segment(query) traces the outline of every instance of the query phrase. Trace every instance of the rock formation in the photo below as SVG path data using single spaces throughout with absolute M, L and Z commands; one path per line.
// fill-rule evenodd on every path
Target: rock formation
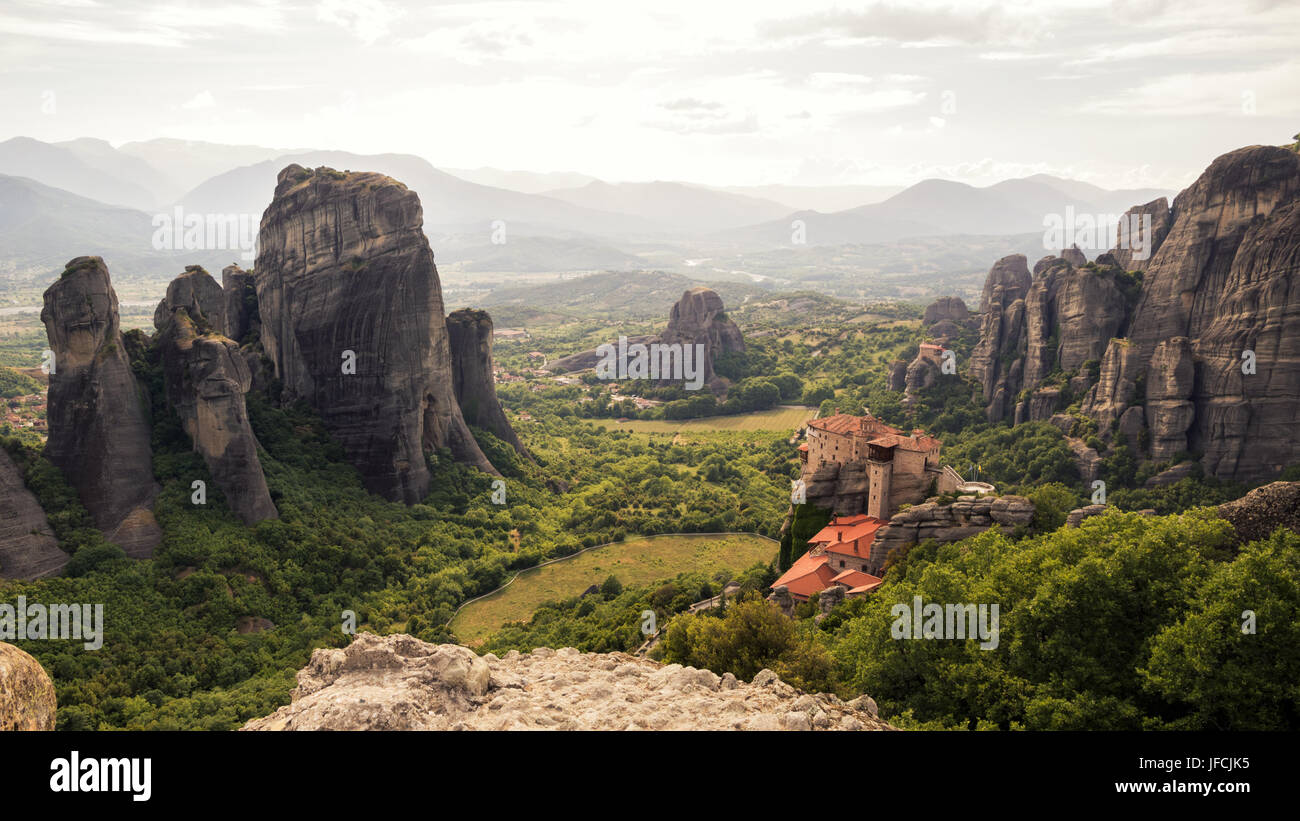
M 660 343 L 704 346 L 704 381 L 717 394 L 725 388 L 725 382 L 715 375 L 714 364 L 722 354 L 745 351 L 745 344 L 738 326 L 726 315 L 721 297 L 713 290 L 704 286 L 698 286 L 683 293 L 682 297 L 672 308 L 667 326 L 662 334 L 628 338 L 628 345 Z M 589 350 L 558 359 L 548 364 L 547 369 L 555 373 L 564 373 L 595 367 L 602 357 L 598 350 Z M 681 380 L 663 379 L 660 384 L 680 383 Z
M 847 516 L 862 513 L 870 484 L 865 461 L 839 463 L 829 462 L 820 466 L 809 476 L 805 478 L 805 501 L 820 508 L 831 509 L 837 515 Z
M 430 487 L 425 452 L 447 446 L 457 459 L 496 473 L 469 432 L 454 394 L 451 361 L 440 285 L 431 250 L 422 229 L 422 209 L 417 195 L 397 181 L 377 173 L 345 173 L 322 167 L 313 171 L 292 164 L 280 172 L 273 201 L 262 218 L 255 278 L 264 347 L 282 384 L 282 401 L 304 400 L 314 407 L 373 493 L 409 503 L 421 501 Z
M 177 276 L 168 286 L 165 297 L 161 300 L 154 313 L 154 328 L 163 328 L 176 309 L 185 309 L 189 316 L 203 332 L 224 334 L 227 299 L 223 289 L 200 265 L 187 265 L 183 273 Z
M 1279 526 L 1300 533 L 1300 482 L 1275 482 L 1251 491 L 1242 498 L 1218 506 L 1218 514 L 1232 524 L 1242 543 L 1268 538 Z
M 446 319 L 451 357 L 454 392 L 465 420 L 469 424 L 489 431 L 512 446 L 522 455 L 527 456 L 527 451 L 506 418 L 496 394 L 492 350 L 493 328 L 491 317 L 487 312 L 467 308 L 450 313 Z
M 32 580 L 58 574 L 69 561 L 69 556 L 60 549 L 45 514 L 34 495 L 26 488 L 21 472 L 5 450 L 0 449 L 0 579 Z
M 972 352 L 969 368 L 971 376 L 982 384 L 982 398 L 988 418 L 992 421 L 1004 419 L 1010 412 L 1022 378 L 1024 367 L 1023 353 L 1026 343 L 1024 331 L 1025 298 L 1033 282 L 1024 255 L 1017 254 L 1002 258 L 992 267 L 985 283 L 981 299 L 982 326 L 980 339 Z
M 1121 226 L 1117 228 L 1117 246 L 1109 253 L 1114 263 L 1125 270 L 1136 271 L 1145 269 L 1169 232 L 1170 224 L 1170 212 L 1167 199 L 1162 197 L 1151 202 L 1130 208 L 1125 214 Z
M 151 434 L 147 397 L 132 372 L 120 330 L 117 298 L 106 267 L 100 257 L 81 257 L 70 261 L 60 278 L 45 291 L 42 318 L 56 363 L 48 389 L 48 458 L 63 471 L 100 530 L 131 557 L 148 558 L 161 541 L 161 531 L 150 509 L 158 490 L 152 473 Z
M 985 285 L 981 339 L 972 357 L 971 375 L 981 382 L 988 419 L 1034 420 L 1082 398 L 1082 413 L 1096 421 L 1104 441 L 1120 433 L 1146 457 L 1161 463 L 1183 453 L 1199 453 L 1204 471 L 1219 478 L 1248 481 L 1269 477 L 1300 460 L 1300 438 L 1294 434 L 1295 407 L 1300 395 L 1300 156 L 1281 147 L 1253 146 L 1221 156 L 1171 206 L 1159 199 L 1128 212 L 1151 218 L 1150 259 L 1137 260 L 1121 228 L 1115 249 L 1087 266 L 1054 256 L 1038 262 L 1028 286 L 1021 261 L 1008 257 L 994 266 Z M 1095 383 L 1084 366 L 1099 359 Z M 1123 269 L 1143 270 L 1140 282 Z M 1065 391 L 1053 397 L 1043 391 L 1051 388 Z
M 537 648 L 533 653 L 477 656 L 464 646 L 428 644 L 406 635 L 378 636 L 362 632 L 347 648 L 315 650 L 307 667 L 300 671 L 291 704 L 245 725 L 243 730 L 510 730 L 514 729 L 593 730 L 894 730 L 877 716 L 874 701 L 864 696 L 847 703 L 830 694 L 804 694 L 783 682 L 769 670 L 762 670 L 749 685 L 730 675 L 676 665 L 665 665 L 621 653 L 582 653 L 574 649 Z
M 257 453 L 257 442 L 248 420 L 245 397 L 252 384 L 251 373 L 235 342 L 220 334 L 210 317 L 223 317 L 226 303 L 223 291 L 202 268 L 191 266 L 169 286 L 167 295 L 155 313 L 168 402 L 179 415 L 196 451 L 202 454 L 212 476 L 230 508 L 247 526 L 278 515 L 272 502 Z
M 889 390 L 898 392 L 906 390 L 907 374 L 909 364 L 906 360 L 899 359 L 891 363 L 888 379 L 888 384 Z
M 663 344 L 703 345 L 705 357 L 705 382 L 711 384 L 715 381 L 714 363 L 721 354 L 745 351 L 745 345 L 739 327 L 725 314 L 723 300 L 715 291 L 702 285 L 686 291 L 671 310 L 668 324 L 660 339 Z
M 1035 511 L 1033 503 L 1021 496 L 962 495 L 947 505 L 933 500 L 901 511 L 890 518 L 889 524 L 878 531 L 872 543 L 870 561 L 867 572 L 873 575 L 883 576 L 886 562 L 894 551 L 928 540 L 934 540 L 943 543 L 955 542 L 980 534 L 996 524 L 1009 529 L 1032 522 Z
M 923 324 L 928 327 L 946 321 L 961 324 L 966 322 L 970 315 L 969 311 L 964 301 L 958 297 L 952 296 L 939 298 L 926 307 L 923 316 Z
M 225 325 L 222 332 L 229 338 L 241 344 L 250 332 L 260 331 L 256 291 L 253 275 L 233 263 L 222 270 L 222 288 L 225 300 Z
M 1127 318 L 1127 301 L 1116 280 L 1116 269 L 1078 263 L 1083 254 L 1076 249 L 1067 257 L 1046 257 L 1035 264 L 1033 275 L 1028 275 L 1023 256 L 1006 258 L 995 265 L 984 288 L 988 305 L 980 340 L 972 355 L 971 374 L 983 384 L 987 415 L 991 422 L 1011 417 L 1017 422 L 1046 420 L 1057 410 L 1064 396 L 1061 389 L 1035 396 L 1022 396 L 1023 390 L 1035 391 L 1051 373 L 1077 374 L 1085 363 L 1102 358 L 1108 340 L 1121 332 Z M 1087 389 L 1087 378 L 1069 389 Z
M 17 647 L 6 643 L 0 643 L 0 732 L 11 731 L 51 731 L 55 729 L 56 719 L 56 693 L 51 679 L 36 659 Z

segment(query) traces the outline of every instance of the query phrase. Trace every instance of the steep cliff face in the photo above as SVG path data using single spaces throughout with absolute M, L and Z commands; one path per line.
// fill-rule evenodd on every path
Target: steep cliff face
M 1151 202 L 1130 208 L 1125 214 L 1121 226 L 1117 228 L 1117 244 L 1110 254 L 1115 264 L 1128 271 L 1145 271 L 1169 232 L 1172 217 L 1167 199 L 1162 197 Z
M 527 451 L 506 418 L 495 391 L 492 350 L 493 327 L 490 315 L 483 310 L 462 309 L 449 314 L 446 319 L 451 356 L 454 391 L 463 416 L 468 424 L 485 429 L 511 445 L 522 455 L 527 456 Z
M 717 293 L 708 287 L 700 286 L 686 291 L 670 312 L 669 322 L 660 340 L 664 344 L 704 345 L 705 359 L 705 381 L 711 383 L 715 380 L 714 365 L 715 359 L 725 353 L 743 352 L 745 348 L 743 337 L 735 323 L 725 315 L 723 301 Z
M 1039 388 L 1051 373 L 1077 374 L 1085 363 L 1103 357 L 1108 340 L 1121 332 L 1128 318 L 1128 302 L 1116 279 L 1118 269 L 1091 265 L 1076 247 L 1063 252 L 1064 257 L 1048 256 L 1036 262 L 1033 274 L 1028 274 L 1023 256 L 1006 258 L 995 265 L 986 282 L 984 327 L 972 357 L 971 374 L 983 383 L 986 412 L 991 422 L 1011 417 L 1017 422 L 1046 420 L 1056 411 L 1063 387 Z M 1088 388 L 1086 381 L 1068 386 L 1071 392 Z M 1018 397 L 1026 389 L 1032 393 L 1027 399 Z
M 70 261 L 60 279 L 46 289 L 42 314 L 50 346 L 56 357 L 48 392 L 48 458 L 63 471 L 100 530 L 133 557 L 150 557 L 163 535 L 150 509 L 158 488 L 153 477 L 147 397 L 132 373 L 120 330 L 117 298 L 107 269 L 100 257 L 81 257 Z
M 582 653 L 575 649 L 536 648 L 532 653 L 476 656 L 471 649 L 455 645 L 432 645 L 406 635 L 379 636 L 362 632 L 347 648 L 315 650 L 307 667 L 299 671 L 290 704 L 241 728 L 248 731 L 314 730 L 894 730 L 880 718 L 874 701 L 865 695 L 846 702 L 831 694 L 804 694 L 785 683 L 770 670 L 761 670 L 750 683 L 739 682 L 732 674 L 659 663 L 621 653 Z
M 222 287 L 225 305 L 225 327 L 221 330 L 227 337 L 241 344 L 249 332 L 260 330 L 260 322 L 257 313 L 257 300 L 253 275 L 236 265 L 230 265 L 222 270 Z
M 223 291 L 202 268 L 192 267 L 174 281 L 155 316 L 168 401 L 179 417 L 197 452 L 202 454 L 213 478 L 237 518 L 249 525 L 278 515 L 270 496 L 257 453 L 257 443 L 249 422 L 244 398 L 252 383 L 251 373 L 235 342 L 221 335 L 209 324 L 203 306 L 191 297 L 207 293 L 210 303 L 207 308 L 226 305 Z
M 1009 275 L 1005 259 L 994 266 L 985 285 L 983 332 L 971 364 L 971 374 L 982 382 L 990 420 L 1008 416 L 1008 397 L 1026 389 L 1033 394 L 1016 407 L 1016 422 L 1051 413 L 1041 382 L 1055 368 L 1067 373 L 1080 372 L 1084 363 L 1101 358 L 1095 386 L 1081 372 L 1067 383 L 1074 398 L 1083 397 L 1082 412 L 1096 421 L 1103 439 L 1121 431 L 1130 442 L 1144 439 L 1149 459 L 1165 462 L 1184 452 L 1201 453 L 1204 470 L 1217 477 L 1246 481 L 1267 477 L 1300 460 L 1300 438 L 1294 434 L 1295 408 L 1300 399 L 1300 189 L 1300 155 L 1279 147 L 1253 146 L 1221 156 L 1169 208 L 1163 199 L 1132 208 L 1128 214 L 1151 217 L 1149 260 L 1139 260 L 1121 230 L 1116 249 L 1085 268 L 1055 257 L 1040 261 L 1023 298 L 1023 326 L 1019 326 L 1019 269 Z M 1144 271 L 1138 294 L 1138 281 L 1123 269 Z
M 1214 314 L 1192 345 L 1198 373 L 1191 397 L 1197 411 L 1188 437 L 1191 449 L 1204 454 L 1203 467 L 1214 475 L 1255 478 L 1274 475 L 1280 468 L 1300 461 L 1300 438 L 1296 430 L 1297 409 L 1300 405 L 1300 198 L 1274 211 L 1249 229 L 1235 258 Z M 1254 355 L 1254 373 L 1243 373 L 1246 351 Z
M 988 418 L 993 422 L 1005 418 L 1011 410 L 1023 376 L 1027 338 L 1025 332 L 1025 299 L 1033 282 L 1024 255 L 1017 254 L 1002 258 L 992 268 L 986 280 L 981 299 L 982 326 L 980 339 L 972 353 L 969 370 L 971 374 L 983 387 L 982 397 Z
M 1250 247 L 1258 243 L 1274 209 L 1294 200 L 1300 191 L 1300 155 L 1277 147 L 1255 146 L 1231 152 L 1216 159 L 1195 183 L 1175 198 L 1170 231 L 1148 266 L 1131 338 L 1146 358 L 1159 341 L 1178 336 L 1199 339 L 1219 315 L 1221 303 L 1229 294 L 1227 284 L 1239 250 L 1254 260 Z M 1243 248 L 1248 232 L 1252 240 Z M 1285 272 L 1269 271 L 1275 276 Z
M 1133 379 L 1147 382 L 1145 416 L 1150 432 L 1151 458 L 1164 461 L 1181 451 L 1203 453 L 1202 466 L 1210 475 L 1240 480 L 1263 479 L 1300 460 L 1300 439 L 1294 432 L 1296 402 L 1300 402 L 1300 222 L 1300 157 L 1283 149 L 1256 145 L 1218 157 L 1194 184 L 1175 198 L 1168 233 L 1147 266 L 1142 295 L 1131 323 Z M 1083 408 L 1102 425 L 1137 400 L 1109 387 L 1104 378 Z M 1254 361 L 1254 373 L 1243 372 L 1248 359 Z
M 284 401 L 304 400 L 316 408 L 373 493 L 414 504 L 425 496 L 430 485 L 425 452 L 445 445 L 459 459 L 495 473 L 468 430 L 454 395 L 450 354 L 440 286 L 431 251 L 422 230 L 422 210 L 417 195 L 393 179 L 375 173 L 344 173 L 321 167 L 313 172 L 293 164 L 280 172 L 274 198 L 262 218 L 255 278 L 264 347 L 282 384 Z
M 69 561 L 69 556 L 60 549 L 45 514 L 34 495 L 26 488 L 20 470 L 5 450 L 0 449 L 0 578 L 30 580 L 57 575 Z

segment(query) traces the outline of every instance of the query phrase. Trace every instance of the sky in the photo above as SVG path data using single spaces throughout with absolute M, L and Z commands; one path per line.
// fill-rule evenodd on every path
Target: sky
M 1217 155 L 1242 145 L 1287 142 L 1300 128 L 1300 3 L 1286 0 L 1062 0 L 1058 2 L 823 2 L 819 0 L 510 0 L 464 3 L 339 0 L 186 2 L 182 0 L 0 0 L 0 139 L 21 135 L 52 141 L 91 136 L 117 143 L 163 137 L 279 147 L 417 153 L 438 167 L 576 171 L 611 180 L 676 180 L 715 185 L 904 185 L 934 176 L 980 185 L 1035 173 L 1051 173 L 1114 188 L 1183 188 Z

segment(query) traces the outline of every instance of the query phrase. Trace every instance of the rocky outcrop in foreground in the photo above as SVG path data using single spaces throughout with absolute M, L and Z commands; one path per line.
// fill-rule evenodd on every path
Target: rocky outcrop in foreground
M 467 424 L 487 430 L 513 447 L 520 454 L 527 457 L 527 452 L 505 416 L 495 390 L 492 349 L 493 327 L 490 315 L 485 311 L 466 308 L 450 313 L 446 319 L 451 354 L 454 392 Z
M 928 540 L 949 543 L 958 541 L 980 534 L 996 524 L 1009 529 L 1032 522 L 1035 511 L 1033 503 L 1024 497 L 1012 495 L 998 497 L 987 495 L 962 495 L 949 505 L 931 501 L 903 510 L 891 517 L 889 524 L 878 531 L 871 547 L 869 573 L 881 576 L 891 552 Z
M 457 459 L 496 473 L 469 432 L 454 394 L 451 362 L 441 289 L 432 253 L 422 228 L 422 208 L 417 194 L 385 175 L 289 166 L 280 172 L 273 201 L 262 217 L 255 276 L 263 345 L 283 386 L 282 401 L 305 400 L 316 409 L 371 491 L 393 501 L 418 502 L 428 493 L 430 479 L 424 453 L 447 446 Z
M 69 556 L 60 549 L 45 514 L 34 495 L 25 487 L 21 472 L 5 450 L 0 449 L 0 578 L 32 580 L 58 574 L 69 561 Z
M 46 454 L 63 472 L 100 530 L 131 557 L 148 558 L 161 541 L 161 531 L 150 509 L 158 490 L 152 471 L 151 434 L 146 393 L 133 375 L 121 332 L 117 297 L 112 287 L 108 270 L 100 257 L 80 257 L 69 262 L 60 278 L 45 291 L 42 318 L 55 359 L 55 370 L 50 375 L 47 412 L 49 433 Z
M 51 679 L 36 659 L 17 647 L 6 643 L 0 643 L 0 731 L 50 731 L 56 727 L 56 693 Z
M 244 396 L 253 384 L 250 370 L 236 343 L 218 332 L 225 317 L 226 299 L 223 290 L 204 269 L 192 265 L 172 283 L 155 313 L 168 402 L 182 420 L 182 426 L 205 461 L 228 506 L 246 526 L 277 516 L 257 454 L 257 441 L 249 422 Z
M 864 696 L 847 703 L 830 694 L 802 694 L 765 669 L 746 685 L 733 677 L 676 665 L 666 665 L 620 653 L 601 654 L 540 648 L 527 655 L 512 651 L 504 657 L 478 656 L 463 646 L 429 644 L 406 635 L 378 636 L 362 632 L 347 648 L 315 650 L 307 667 L 300 671 L 291 704 L 245 725 L 244 730 L 472 730 L 551 729 L 562 730 L 812 730 L 894 730 L 877 717 L 874 702 Z

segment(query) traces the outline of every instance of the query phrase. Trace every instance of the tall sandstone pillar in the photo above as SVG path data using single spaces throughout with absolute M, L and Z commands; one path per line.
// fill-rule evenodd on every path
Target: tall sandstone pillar
M 99 529 L 134 558 L 150 557 L 163 536 L 150 508 L 158 490 L 152 471 L 151 432 L 146 394 L 133 375 L 120 331 L 118 301 L 102 258 L 90 256 L 71 260 L 60 278 L 45 291 L 42 318 L 55 359 L 48 392 L 48 438 L 46 456 L 64 472 Z
M 343 172 L 290 165 L 279 174 L 274 199 L 262 217 L 255 279 L 263 345 L 283 386 L 282 401 L 305 400 L 316 409 L 371 491 L 396 502 L 417 503 L 428 493 L 430 480 L 425 452 L 447 446 L 457 459 L 496 473 L 470 433 L 454 394 L 450 352 L 439 280 L 430 248 L 422 229 L 422 209 L 417 195 L 398 182 L 381 174 Z

